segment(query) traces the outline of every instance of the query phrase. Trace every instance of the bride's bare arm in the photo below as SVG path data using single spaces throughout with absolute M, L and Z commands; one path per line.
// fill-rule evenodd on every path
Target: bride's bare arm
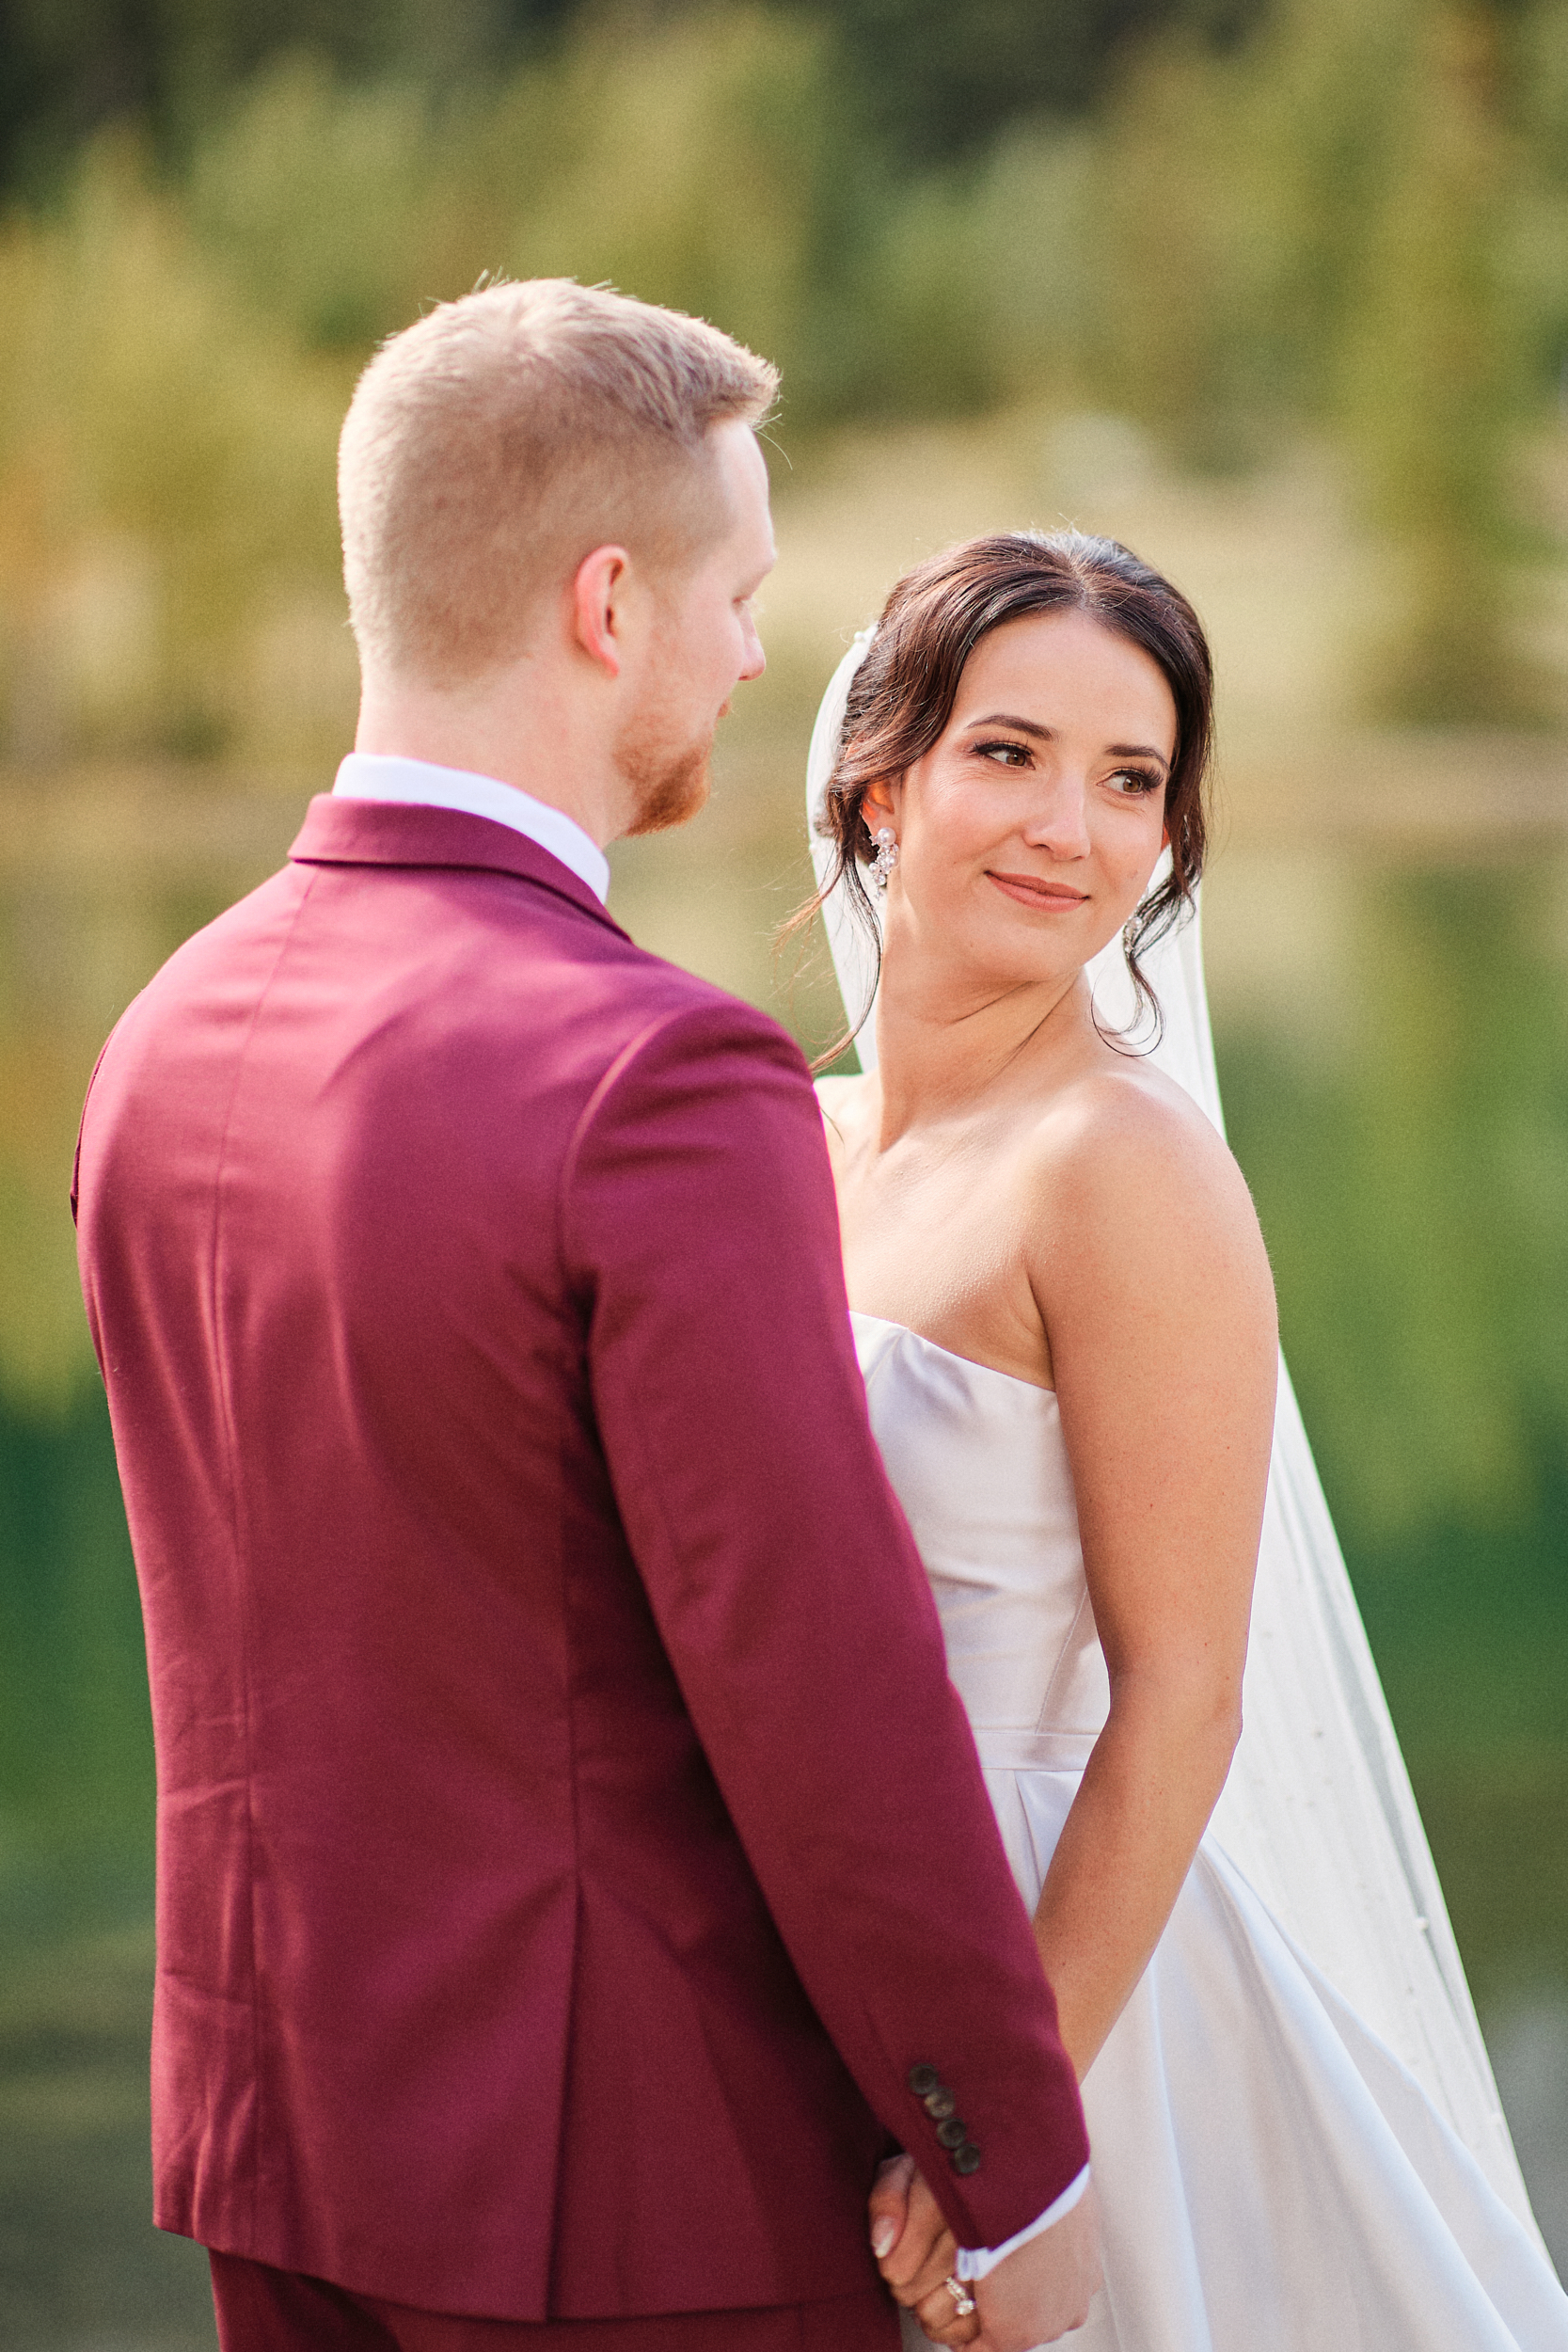
M 1088 1588 L 1111 1683 L 1111 1707 L 1050 1867 L 1036 1916 L 1037 1942 L 1058 2001 L 1064 2041 L 1082 2078 L 1149 1960 L 1225 1780 L 1241 1725 L 1241 1686 L 1273 1425 L 1277 1353 L 1274 1295 L 1264 1248 L 1245 1184 L 1228 1152 L 1200 1115 L 1153 1084 L 1118 1076 L 1086 1089 L 1081 1115 L 1054 1128 L 1037 1163 L 1029 1274 L 1045 1325 L 1077 1500 Z

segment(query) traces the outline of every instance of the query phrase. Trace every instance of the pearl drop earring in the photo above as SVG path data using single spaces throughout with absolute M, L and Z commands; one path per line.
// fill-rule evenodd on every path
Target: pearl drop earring
M 899 861 L 899 846 L 891 827 L 879 827 L 874 836 L 877 846 L 876 854 L 872 862 L 872 870 L 875 885 L 879 893 L 885 894 L 891 875 Z

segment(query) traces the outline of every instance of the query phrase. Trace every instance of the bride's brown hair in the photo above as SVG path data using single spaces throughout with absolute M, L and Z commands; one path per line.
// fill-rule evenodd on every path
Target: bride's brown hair
M 1190 906 L 1203 867 L 1207 838 L 1206 786 L 1212 745 L 1213 671 L 1206 635 L 1192 606 L 1164 577 L 1117 542 L 1071 532 L 1048 534 L 1030 531 L 976 537 L 906 573 L 889 596 L 868 650 L 851 680 L 841 736 L 817 830 L 835 846 L 832 865 L 824 885 L 786 928 L 808 922 L 840 882 L 871 942 L 879 972 L 880 930 L 863 874 L 876 851 L 863 814 L 866 791 L 878 780 L 901 774 L 936 744 L 948 724 L 965 665 L 982 637 L 1008 622 L 1041 613 L 1079 611 L 1149 654 L 1169 685 L 1177 713 L 1177 748 L 1164 796 L 1171 870 L 1140 904 L 1124 930 L 1125 954 L 1139 1002 L 1159 1022 L 1160 1010 L 1139 958 Z M 820 1069 L 851 1043 L 870 1010 L 869 1001 L 847 1032 L 814 1066 Z

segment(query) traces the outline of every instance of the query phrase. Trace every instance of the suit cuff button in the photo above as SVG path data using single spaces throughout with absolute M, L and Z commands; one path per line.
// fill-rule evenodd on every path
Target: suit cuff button
M 973 2143 L 966 2140 L 953 2151 L 951 2161 L 956 2173 L 966 2176 L 972 2174 L 979 2169 L 981 2161 L 980 2152 Z
M 937 2069 L 927 2064 L 917 2064 L 911 2070 L 907 2079 L 909 2089 L 917 2097 L 923 2099 L 941 2089 L 941 2080 Z

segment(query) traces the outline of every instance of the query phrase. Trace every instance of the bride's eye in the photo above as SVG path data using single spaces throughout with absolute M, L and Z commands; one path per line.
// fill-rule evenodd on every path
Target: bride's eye
M 1113 788 L 1125 797 L 1143 797 L 1161 789 L 1164 784 L 1164 777 L 1156 771 L 1140 769 L 1125 769 L 1114 772 L 1107 780 Z
M 977 743 L 973 748 L 976 755 L 990 760 L 995 764 L 1014 768 L 1022 768 L 1031 763 L 1032 755 L 1028 746 L 1005 739 Z

